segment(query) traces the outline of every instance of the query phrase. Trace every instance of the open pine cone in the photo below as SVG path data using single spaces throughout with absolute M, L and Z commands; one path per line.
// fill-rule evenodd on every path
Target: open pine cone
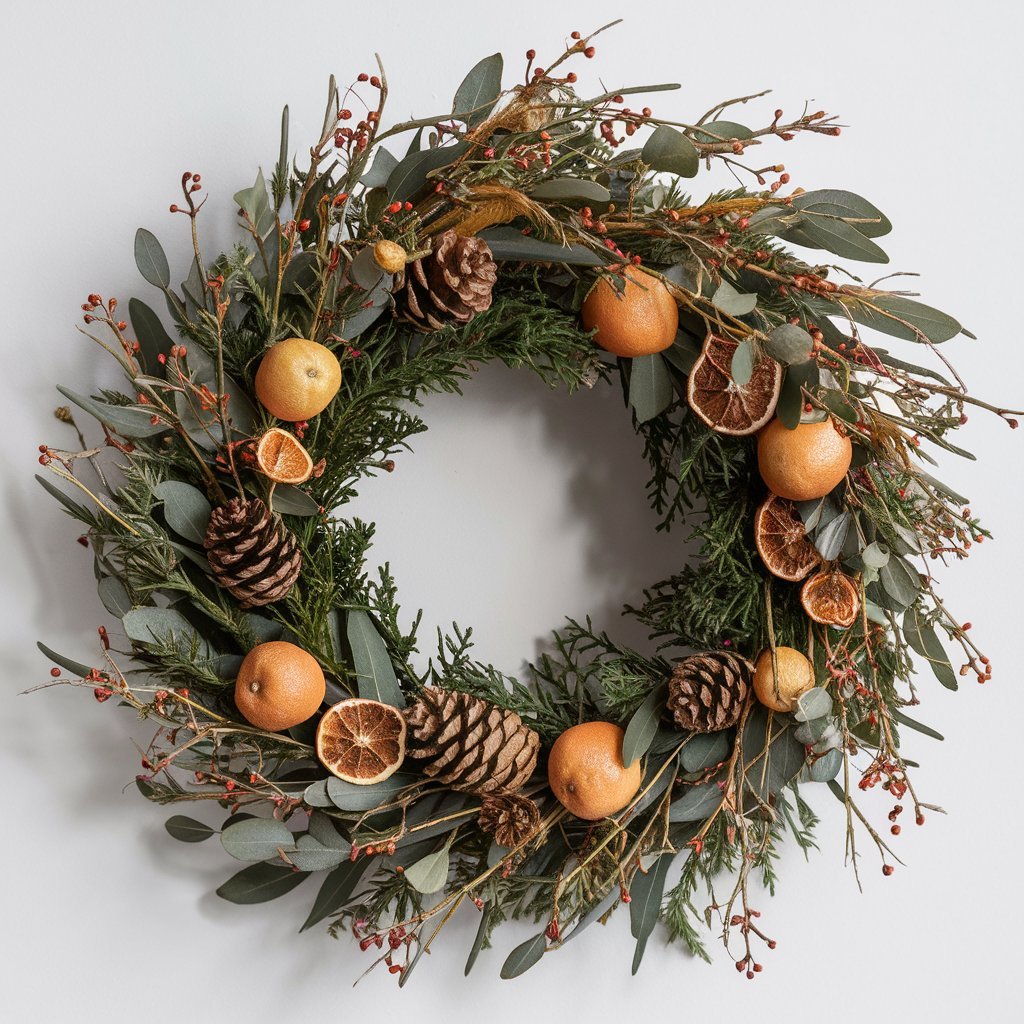
M 439 330 L 450 323 L 464 324 L 491 305 L 493 287 L 497 277 L 497 267 L 487 243 L 476 237 L 462 237 L 450 228 L 435 239 L 432 253 L 408 264 L 405 271 L 404 284 L 396 295 L 397 315 L 423 331 Z
M 405 712 L 408 727 L 407 756 L 424 760 L 423 772 L 455 790 L 482 794 L 499 792 L 510 793 L 520 789 L 533 773 L 540 745 L 539 735 L 523 723 L 518 714 L 466 693 L 426 686 L 417 702 Z
M 731 652 L 716 651 L 684 658 L 675 665 L 668 686 L 668 707 L 680 729 L 703 733 L 719 731 L 737 725 L 751 688 L 753 668 L 749 661 Z
M 540 822 L 540 811 L 534 800 L 514 793 L 496 793 L 484 797 L 477 823 L 482 831 L 492 835 L 499 846 L 511 848 L 516 846 L 531 835 L 537 828 Z
M 207 529 L 204 545 L 215 580 L 238 600 L 242 608 L 267 605 L 283 599 L 295 584 L 301 572 L 302 556 L 295 538 L 272 514 L 263 501 L 257 498 L 236 497 L 213 511 Z

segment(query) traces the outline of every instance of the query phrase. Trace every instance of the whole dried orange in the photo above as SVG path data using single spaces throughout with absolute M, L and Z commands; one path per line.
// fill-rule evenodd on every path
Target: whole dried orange
M 690 406 L 699 418 L 717 432 L 735 436 L 749 435 L 763 427 L 773 415 L 780 394 L 783 372 L 781 365 L 773 359 L 764 358 L 754 368 L 750 379 L 743 385 L 736 384 L 731 372 L 732 359 L 739 343 L 710 333 L 706 338 L 701 354 L 690 371 L 687 387 L 687 396 Z
M 663 282 L 632 267 L 627 267 L 621 273 L 624 283 L 620 291 L 610 277 L 602 276 L 586 297 L 581 310 L 582 322 L 587 329 L 597 328 L 594 341 L 605 350 L 622 357 L 637 357 L 663 351 L 673 344 L 678 327 L 678 308 L 675 300 Z
M 407 722 L 398 709 L 384 703 L 362 698 L 351 698 L 335 704 L 324 713 L 318 726 L 316 737 L 316 753 L 323 765 L 338 778 L 359 785 L 370 785 L 384 780 L 396 772 L 405 758 Z
M 820 555 L 808 538 L 803 524 L 793 503 L 774 494 L 768 497 L 756 511 L 754 521 L 754 537 L 757 550 L 765 565 L 772 574 L 782 579 L 793 582 L 803 579 L 821 562 Z
M 326 684 L 322 669 L 314 657 L 296 645 L 283 641 L 271 641 L 257 645 L 245 656 L 237 674 L 234 694 L 236 706 L 246 720 L 258 728 L 268 731 L 280 731 L 299 724 L 309 718 L 318 710 L 325 696 Z
M 820 624 L 849 628 L 856 621 L 861 605 L 859 589 L 854 580 L 840 571 L 820 571 L 807 580 L 801 588 L 801 603 L 808 617 Z
M 775 647 L 775 658 L 778 668 L 778 679 L 773 667 L 772 652 L 769 648 L 762 652 L 755 663 L 753 686 L 758 700 L 768 708 L 781 712 L 790 712 L 796 709 L 798 697 L 813 688 L 815 683 L 813 667 L 807 657 L 798 650 L 784 646 Z
M 313 463 L 310 455 L 294 435 L 280 428 L 274 426 L 261 437 L 256 449 L 256 463 L 261 472 L 276 483 L 300 484 L 309 479 L 313 471 Z
M 759 435 L 757 448 L 758 468 L 765 483 L 774 494 L 795 501 L 804 501 L 824 497 L 845 478 L 852 459 L 852 445 L 849 437 L 839 431 L 830 419 L 798 424 L 795 429 L 789 429 L 776 418 Z
M 639 758 L 628 767 L 623 764 L 622 751 L 624 732 L 617 724 L 606 722 L 587 722 L 569 728 L 555 740 L 548 758 L 548 780 L 553 793 L 563 806 L 577 817 L 586 820 L 598 820 L 623 808 L 638 791 L 641 781 L 641 771 Z
M 264 355 L 255 377 L 255 392 L 261 404 L 276 418 L 290 422 L 306 421 L 323 411 L 330 403 L 340 388 L 341 370 L 338 360 L 328 348 L 311 340 L 294 337 L 277 342 Z

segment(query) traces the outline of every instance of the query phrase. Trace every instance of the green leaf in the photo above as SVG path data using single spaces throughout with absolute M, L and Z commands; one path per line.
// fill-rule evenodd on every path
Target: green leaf
M 674 858 L 674 853 L 663 853 L 645 873 L 637 871 L 630 887 L 630 915 L 631 933 L 637 941 L 632 966 L 632 974 L 636 974 L 643 956 L 647 942 L 658 921 L 668 871 Z
M 193 843 L 204 841 L 215 834 L 215 830 L 204 823 L 190 817 L 182 815 L 174 815 L 165 822 L 166 831 L 174 838 L 182 842 Z
M 273 819 L 255 817 L 231 823 L 221 833 L 221 841 L 224 848 L 231 856 L 244 861 L 261 861 L 278 856 L 278 848 L 292 850 L 296 844 L 293 834 L 283 822 Z
M 307 517 L 319 514 L 320 507 L 316 500 L 307 493 L 296 486 L 288 484 L 276 486 L 272 496 L 272 503 L 274 511 L 282 514 Z
M 531 198 L 541 200 L 576 200 L 592 203 L 608 203 L 611 199 L 611 193 L 604 185 L 588 179 L 565 177 L 548 179 L 539 183 L 530 193 Z
M 493 906 L 492 902 L 486 902 L 482 910 L 480 921 L 464 970 L 464 976 L 468 976 L 474 965 L 483 947 L 487 934 Z
M 795 719 L 800 722 L 806 722 L 828 716 L 832 712 L 833 700 L 826 690 L 820 687 L 815 687 L 799 696 L 794 714 Z
M 829 782 L 837 777 L 843 763 L 843 754 L 837 749 L 831 749 L 809 765 L 807 773 L 810 781 L 818 783 Z
M 776 412 L 777 417 L 787 429 L 794 429 L 799 425 L 804 405 L 803 388 L 811 389 L 817 386 L 819 379 L 819 370 L 816 362 L 812 360 L 787 367 Z
M 784 365 L 806 362 L 812 354 L 814 341 L 808 332 L 799 326 L 787 322 L 775 327 L 768 336 L 765 346 L 767 354 Z
M 295 841 L 295 849 L 287 852 L 288 859 L 301 870 L 310 872 L 330 870 L 338 866 L 343 862 L 351 859 L 348 851 L 326 847 L 310 835 L 300 835 Z
M 672 384 L 670 374 L 663 358 L 657 353 L 632 358 L 630 366 L 629 403 L 639 424 L 647 422 L 662 413 L 672 403 Z
M 308 916 L 299 931 L 304 931 L 340 910 L 352 895 L 366 866 L 366 861 L 345 861 L 327 875 L 322 884 Z
M 424 187 L 431 173 L 451 164 L 467 151 L 469 143 L 459 142 L 453 145 L 419 151 L 411 154 L 400 161 L 387 179 L 387 193 L 391 201 L 403 202 L 410 199 Z
M 371 785 L 357 785 L 332 777 L 326 782 L 326 793 L 334 806 L 343 811 L 363 811 L 372 810 L 394 798 L 399 791 L 420 781 L 418 777 L 409 773 L 398 772 L 387 779 Z
M 754 351 L 753 346 L 749 341 L 745 340 L 738 344 L 734 351 L 730 366 L 730 372 L 734 382 L 738 387 L 742 387 L 749 383 L 754 371 Z
M 908 716 L 900 710 L 896 709 L 891 712 L 896 721 L 911 729 L 936 740 L 940 741 L 944 741 L 944 736 L 932 728 Z
M 787 207 L 777 206 L 769 206 L 755 212 L 749 219 L 748 230 L 764 234 L 781 235 L 797 226 L 801 220 L 800 216 Z
M 912 604 L 907 610 L 903 619 L 903 632 L 907 642 L 916 653 L 927 660 L 939 682 L 950 690 L 958 690 L 958 680 L 943 646 L 933 627 L 921 619 L 918 605 Z
M 167 431 L 170 427 L 162 421 L 154 425 L 151 421 L 153 412 L 127 406 L 114 406 L 79 394 L 59 384 L 56 389 L 66 398 L 124 437 L 147 437 Z
M 829 217 L 804 217 L 800 224 L 800 228 L 805 236 L 820 247 L 843 258 L 881 264 L 888 263 L 889 259 L 886 252 L 855 228 L 844 221 Z M 791 239 L 798 244 L 805 244 L 795 239 Z
M 139 344 L 144 368 L 151 374 L 163 375 L 163 368 L 157 358 L 161 355 L 168 356 L 173 343 L 158 316 L 146 303 L 134 297 L 129 300 L 129 316 Z
M 632 716 L 625 731 L 622 747 L 622 762 L 628 767 L 635 761 L 646 753 L 657 731 L 658 723 L 665 705 L 666 695 L 666 685 L 662 684 L 655 687 Z
M 916 599 L 921 587 L 919 574 L 900 556 L 890 557 L 888 562 L 879 570 L 879 580 L 886 593 L 903 608 L 909 607 Z
M 360 696 L 398 707 L 404 707 L 406 702 L 395 672 L 387 647 L 366 612 L 355 609 L 348 612 L 347 635 L 352 652 L 355 672 L 358 678 L 358 690 Z
M 734 122 L 722 120 L 718 121 L 707 122 L 693 131 L 693 140 L 699 143 L 714 143 L 726 141 L 743 141 L 751 139 L 753 135 L 752 131 L 744 125 Z
M 409 884 L 418 891 L 424 894 L 431 894 L 440 890 L 447 881 L 450 865 L 450 858 L 449 849 L 447 845 L 440 850 L 430 854 L 406 868 L 403 876 Z
M 343 851 L 347 857 L 351 852 L 351 843 L 339 833 L 330 816 L 322 813 L 314 813 L 310 815 L 308 826 L 308 832 L 320 845 L 329 849 Z
M 891 556 L 889 548 L 885 545 L 877 541 L 871 543 L 861 551 L 860 556 L 864 565 L 869 568 L 880 569 L 887 564 Z
M 641 152 L 641 160 L 655 171 L 667 172 L 688 178 L 696 175 L 699 168 L 699 152 L 687 137 L 675 129 L 665 125 L 659 125 L 648 139 Z
M 204 541 L 207 527 L 212 510 L 211 504 L 204 494 L 193 486 L 182 481 L 166 480 L 156 486 L 153 492 L 155 497 L 163 502 L 165 516 L 170 527 L 180 536 L 187 540 L 200 544 Z
M 290 118 L 288 105 L 284 105 L 282 112 L 280 132 L 279 157 L 273 174 L 274 202 L 274 209 L 279 210 L 287 193 L 287 188 L 290 174 L 289 169 L 289 126 Z
M 36 481 L 75 518 L 84 521 L 91 515 L 85 506 L 75 501 L 56 486 L 49 480 L 39 474 L 35 474 Z
M 695 734 L 688 740 L 681 753 L 682 766 L 685 772 L 698 772 L 714 766 L 725 760 L 729 753 L 731 746 L 728 730 L 713 733 Z
M 164 290 L 170 286 L 170 273 L 168 261 L 159 241 L 151 232 L 144 228 L 139 228 L 136 233 L 134 246 L 135 260 L 140 273 L 147 282 Z
M 487 229 L 478 236 L 487 243 L 495 260 L 538 262 L 585 266 L 604 266 L 607 260 L 585 246 L 576 244 L 566 246 L 541 240 L 529 235 L 523 235 L 519 229 L 504 226 Z
M 275 227 L 275 217 L 262 170 L 259 169 L 254 185 L 235 194 L 233 198 L 237 206 L 244 210 L 249 220 L 261 238 L 266 238 Z
M 370 168 L 362 175 L 360 182 L 368 188 L 377 188 L 386 186 L 390 176 L 400 161 L 388 150 L 379 145 L 374 154 L 374 158 Z
M 118 578 L 114 576 L 106 576 L 98 581 L 97 588 L 98 594 L 106 610 L 120 619 L 132 609 L 132 602 L 124 583 Z
M 671 804 L 669 810 L 669 823 L 686 822 L 703 820 L 719 806 L 723 799 L 723 792 L 715 782 L 708 782 L 687 788 L 682 796 Z
M 728 282 L 723 279 L 712 298 L 712 302 L 719 310 L 733 316 L 743 316 L 753 311 L 757 304 L 757 295 L 752 293 L 741 293 Z
M 813 541 L 814 545 L 824 561 L 831 561 L 837 558 L 841 552 L 854 519 L 849 511 L 845 511 L 816 531 Z
M 936 344 L 949 340 L 961 332 L 962 328 L 958 321 L 939 310 L 902 296 L 882 294 L 869 299 L 872 309 L 862 301 L 849 304 L 848 310 L 850 315 L 857 323 L 893 337 L 918 342 L 923 340 L 921 336 Z
M 219 897 L 233 903 L 242 905 L 263 903 L 284 895 L 292 890 L 307 877 L 307 873 L 295 871 L 288 867 L 262 863 L 257 863 L 248 866 L 237 873 L 215 891 Z
M 526 972 L 540 960 L 546 949 L 547 942 L 545 933 L 541 932 L 517 946 L 509 955 L 501 968 L 500 977 L 506 980 L 517 977 Z
M 172 608 L 143 607 L 131 610 L 122 619 L 123 627 L 127 636 L 139 644 L 152 645 L 174 636 L 179 650 L 191 656 L 194 651 L 195 658 L 204 659 L 214 658 L 215 653 L 209 643 L 199 635 L 195 628 L 181 613 Z
M 503 62 L 502 53 L 496 53 L 482 59 L 471 69 L 457 89 L 453 104 L 452 116 L 456 119 L 465 121 L 468 127 L 474 127 L 484 121 L 489 115 L 501 93 Z
M 325 808 L 335 806 L 328 793 L 328 787 L 329 779 L 323 779 L 312 783 L 306 788 L 303 794 L 303 800 L 308 806 L 319 808 Z
M 89 666 L 65 657 L 52 650 L 41 642 L 37 642 L 37 647 L 45 657 L 55 664 L 63 668 L 74 676 L 82 678 L 88 676 L 93 669 Z
M 811 214 L 820 214 L 855 222 L 850 225 L 866 237 L 873 238 L 888 234 L 893 229 L 889 219 L 875 206 L 856 194 L 842 190 L 825 189 L 806 192 L 793 198 L 791 208 Z

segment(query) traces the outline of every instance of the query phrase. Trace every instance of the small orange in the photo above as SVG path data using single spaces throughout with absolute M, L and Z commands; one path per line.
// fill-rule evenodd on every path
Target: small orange
M 781 646 L 774 648 L 778 669 L 778 683 L 777 687 L 772 660 L 772 651 L 767 649 L 761 653 L 755 664 L 753 684 L 756 696 L 763 705 L 777 712 L 790 712 L 796 709 L 798 698 L 816 685 L 812 663 L 799 651 L 790 647 Z
M 256 645 L 244 658 L 237 675 L 234 698 L 239 711 L 250 724 L 267 731 L 281 731 L 304 722 L 318 710 L 325 696 L 326 684 L 322 669 L 314 657 L 291 642 L 272 641 Z
M 289 422 L 297 422 L 307 420 L 323 411 L 330 403 L 340 388 L 341 370 L 338 360 L 328 348 L 311 340 L 293 337 L 276 343 L 264 355 L 255 377 L 255 392 L 260 403 L 276 418 Z
M 582 322 L 587 329 L 598 328 L 594 339 L 599 346 L 616 355 L 631 358 L 663 351 L 673 344 L 678 327 L 678 308 L 675 300 L 663 282 L 632 267 L 628 267 L 621 273 L 625 285 L 620 292 L 611 277 L 602 276 L 586 297 L 581 310 Z
M 625 807 L 639 789 L 642 777 L 639 758 L 626 768 L 622 760 L 622 747 L 624 732 L 618 725 L 607 722 L 587 722 L 569 728 L 556 739 L 548 757 L 548 780 L 553 793 L 563 806 L 577 817 L 586 820 L 599 820 Z
M 813 423 L 800 423 L 791 431 L 776 418 L 759 433 L 757 445 L 758 468 L 765 483 L 774 495 L 794 501 L 804 501 L 824 497 L 845 478 L 852 459 L 852 445 L 848 436 L 841 434 L 830 419 Z
M 407 724 L 404 715 L 393 706 L 365 698 L 350 698 L 337 703 L 325 712 L 318 725 L 316 737 L 317 756 L 325 767 L 338 778 L 359 785 L 369 785 L 385 780 L 398 770 L 405 756 Z
M 269 429 L 261 438 L 256 449 L 256 462 L 259 469 L 265 476 L 277 483 L 300 484 L 309 479 L 313 471 L 313 463 L 310 455 L 294 435 L 278 427 Z

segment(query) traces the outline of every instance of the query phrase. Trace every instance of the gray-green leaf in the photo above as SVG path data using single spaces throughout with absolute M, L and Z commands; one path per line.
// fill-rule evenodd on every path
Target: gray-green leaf
M 638 423 L 647 422 L 660 414 L 672 403 L 672 384 L 668 369 L 662 356 L 657 353 L 632 358 L 630 371 L 629 402 Z
M 180 536 L 187 540 L 200 544 L 204 541 L 207 527 L 212 510 L 211 504 L 203 493 L 190 484 L 175 480 L 165 480 L 156 486 L 153 493 L 164 505 L 164 513 L 169 526 Z
M 695 176 L 699 168 L 699 152 L 690 140 L 680 132 L 666 125 L 660 125 L 655 130 L 645 144 L 641 153 L 641 160 L 656 171 L 662 171 L 689 178 Z
M 623 762 L 627 767 L 646 753 L 657 731 L 658 723 L 665 705 L 667 687 L 663 684 L 654 688 L 630 719 L 623 738 L 622 753 Z
M 409 884 L 418 891 L 424 894 L 430 894 L 438 891 L 444 886 L 448 876 L 450 864 L 449 848 L 447 844 L 444 848 L 421 859 L 405 869 L 404 877 Z
M 719 310 L 733 316 L 743 316 L 753 311 L 757 304 L 757 295 L 753 293 L 741 293 L 728 282 L 723 279 L 712 298 L 712 302 Z
M 540 960 L 546 949 L 546 934 L 542 932 L 517 946 L 509 955 L 501 968 L 500 977 L 506 980 L 514 978 L 526 972 Z
M 358 678 L 359 696 L 403 708 L 406 702 L 385 644 L 366 612 L 356 609 L 348 612 L 347 635 L 352 652 L 355 672 Z
M 221 832 L 221 841 L 224 848 L 229 854 L 239 860 L 248 861 L 262 861 L 278 856 L 278 849 L 293 850 L 295 843 L 293 834 L 284 823 L 273 819 L 255 817 L 232 823 Z
M 293 870 L 289 867 L 263 863 L 257 863 L 248 866 L 237 873 L 215 891 L 220 898 L 238 904 L 255 904 L 269 901 L 284 895 L 296 887 L 307 877 L 307 873 Z
M 151 232 L 144 228 L 138 228 L 135 238 L 134 249 L 136 264 L 143 278 L 149 283 L 160 288 L 168 288 L 170 284 L 170 273 L 168 261 L 159 241 Z
M 473 127 L 485 120 L 492 110 L 500 95 L 502 82 L 503 60 L 501 53 L 495 53 L 479 61 L 466 76 L 458 88 L 453 103 L 453 117 L 465 121 L 468 127 Z
M 215 830 L 204 823 L 190 817 L 182 815 L 174 815 L 165 822 L 165 830 L 174 838 L 183 842 L 194 843 L 203 841 L 215 834 Z

